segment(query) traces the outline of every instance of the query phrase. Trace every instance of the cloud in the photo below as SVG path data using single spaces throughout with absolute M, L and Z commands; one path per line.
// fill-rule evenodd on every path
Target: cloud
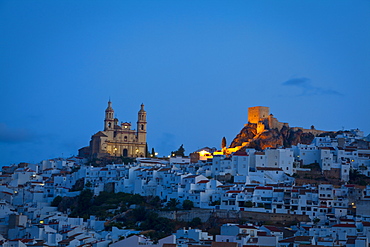
M 299 95 L 302 96 L 321 95 L 335 95 L 339 96 L 343 95 L 343 94 L 335 90 L 322 88 L 323 87 L 319 87 L 312 85 L 310 78 L 303 77 L 301 78 L 297 78 L 289 79 L 289 80 L 282 83 L 282 85 L 287 86 L 293 86 L 301 89 L 302 91 L 303 92 Z
M 287 81 L 282 84 L 285 85 L 290 85 L 297 86 L 302 87 L 300 86 L 305 86 L 310 83 L 308 82 L 311 81 L 307 78 L 303 77 L 304 78 L 294 78 Z
M 12 128 L 8 127 L 5 123 L 0 123 L 0 143 L 20 143 L 33 141 L 35 139 L 35 135 L 29 130 L 21 128 Z

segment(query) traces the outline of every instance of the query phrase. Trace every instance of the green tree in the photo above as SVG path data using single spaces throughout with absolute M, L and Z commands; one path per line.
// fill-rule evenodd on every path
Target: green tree
M 135 158 L 129 157 L 120 156 L 120 158 L 123 163 L 127 165 L 127 164 L 134 163 L 135 162 Z
M 194 217 L 190 223 L 189 221 L 189 226 L 193 228 L 198 227 L 200 227 L 202 224 L 202 222 L 200 218 L 199 217 L 195 217 L 195 219 Z
M 75 214 L 77 214 L 77 216 L 81 216 L 85 218 L 88 218 L 89 214 L 89 209 L 92 205 L 92 201 L 93 193 L 90 189 L 84 189 L 80 194 L 78 197 L 78 206 L 77 206 Z
M 150 198 L 150 199 L 148 203 L 148 204 L 152 206 L 153 208 L 158 209 L 161 207 L 161 198 L 160 200 L 159 196 L 157 196 Z
M 179 156 L 183 157 L 185 156 L 184 152 L 185 154 L 185 148 L 184 150 L 183 144 L 182 144 L 177 151 L 175 151 L 171 152 L 171 156 Z
M 184 200 L 182 204 L 182 208 L 186 210 L 189 210 L 193 208 L 194 206 L 193 202 L 189 200 Z
M 60 196 L 56 196 L 58 197 L 55 197 L 51 203 L 51 206 L 55 207 L 59 207 L 58 206 L 62 200 L 63 198 Z
M 135 217 L 136 221 L 143 221 L 147 219 L 148 218 L 148 214 L 146 208 L 142 206 L 139 207 L 134 209 L 133 212 L 133 216 Z
M 320 219 L 319 218 L 315 218 L 312 220 L 315 226 L 316 225 L 320 222 Z
M 90 188 L 92 187 L 92 184 L 89 180 L 85 185 L 85 187 Z
M 213 201 L 210 205 L 212 206 L 221 205 L 221 200 L 216 200 L 218 201 Z
M 146 158 L 150 157 L 149 148 L 148 150 L 148 145 L 146 142 L 145 155 Z
M 224 136 L 222 139 L 221 148 L 225 148 L 227 144 L 226 142 L 226 138 Z
M 153 148 L 152 147 L 151 156 L 152 157 L 156 157 L 155 149 Z
M 178 199 L 172 198 L 167 202 L 166 207 L 166 208 L 172 211 L 174 211 L 178 210 L 178 206 L 180 203 Z

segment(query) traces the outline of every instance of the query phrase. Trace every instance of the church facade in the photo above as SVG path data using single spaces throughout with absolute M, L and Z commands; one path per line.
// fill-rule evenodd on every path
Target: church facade
M 109 156 L 122 157 L 145 157 L 146 149 L 146 130 L 147 126 L 146 117 L 146 112 L 144 109 L 144 104 L 142 104 L 138 113 L 138 117 L 136 129 L 132 129 L 131 123 L 127 122 L 123 122 L 119 123 L 118 119 L 114 117 L 114 111 L 110 100 L 105 111 L 104 130 L 98 132 L 91 137 L 90 146 L 85 148 L 80 149 L 80 152 L 85 152 L 80 156 L 88 156 L 92 158 L 99 158 Z

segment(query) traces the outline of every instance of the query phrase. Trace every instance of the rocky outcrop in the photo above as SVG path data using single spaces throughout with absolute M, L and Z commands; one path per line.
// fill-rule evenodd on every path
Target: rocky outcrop
M 240 132 L 234 139 L 230 145 L 231 148 L 233 148 L 237 146 L 242 146 L 243 142 L 246 142 L 254 138 L 257 134 L 257 124 L 247 123 L 244 127 Z
M 242 148 L 254 148 L 258 150 L 263 150 L 267 148 L 271 148 L 284 147 L 288 148 L 299 143 L 306 144 L 310 144 L 313 140 L 315 136 L 311 133 L 305 133 L 299 129 L 295 131 L 287 126 L 283 126 L 281 130 L 275 129 L 270 129 L 266 130 L 260 134 L 257 134 L 257 125 L 248 123 L 240 132 L 234 139 L 230 145 L 231 148 L 242 146 L 243 143 L 248 143 Z

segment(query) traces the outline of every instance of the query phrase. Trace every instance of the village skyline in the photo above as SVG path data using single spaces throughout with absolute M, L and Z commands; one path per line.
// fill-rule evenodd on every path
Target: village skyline
M 366 1 L 339 2 L 286 1 L 236 1 L 230 4 L 224 1 L 184 2 L 155 1 L 119 2 L 62 1 L 2 2 L 0 10 L 1 57 L 0 83 L 2 112 L 0 116 L 0 166 L 21 162 L 36 162 L 48 158 L 72 156 L 90 140 L 91 135 L 101 129 L 106 103 L 110 98 L 116 110 L 116 117 L 124 122 L 135 122 L 140 105 L 144 102 L 148 116 L 148 145 L 164 157 L 183 144 L 188 153 L 206 146 L 218 147 L 224 135 L 229 143 L 247 122 L 247 107 L 266 106 L 271 108 L 271 113 L 290 125 L 332 131 L 357 128 L 369 135 L 368 93 L 370 89 L 370 33 L 370 3 Z

